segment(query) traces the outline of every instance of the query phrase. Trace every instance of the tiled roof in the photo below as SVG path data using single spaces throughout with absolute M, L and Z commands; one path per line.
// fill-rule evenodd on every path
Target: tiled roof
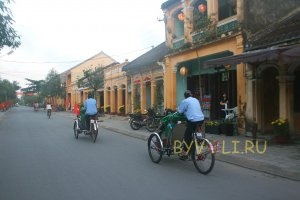
M 278 22 L 270 26 L 272 27 L 268 27 L 261 31 L 256 34 L 255 35 L 252 40 L 249 41 L 249 50 L 264 48 L 272 46 L 283 43 L 290 43 L 297 40 L 299 41 L 300 39 L 300 9 L 296 9 L 295 12 L 290 13 L 290 14 Z
M 180 0 L 169 0 L 165 2 L 161 5 L 161 8 L 162 10 L 167 9 L 172 5 L 176 3 L 180 3 L 182 1 Z
M 165 43 L 166 42 L 164 42 L 147 52 L 141 56 L 137 58 L 123 67 L 122 71 L 129 71 L 147 67 L 149 67 L 158 66 L 157 61 L 162 61 L 165 56 L 169 53 L 169 50 Z

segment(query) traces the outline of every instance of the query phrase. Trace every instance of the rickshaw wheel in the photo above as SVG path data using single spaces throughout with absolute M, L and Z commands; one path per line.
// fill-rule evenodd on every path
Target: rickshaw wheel
M 199 173 L 203 174 L 207 175 L 206 174 L 210 173 L 214 166 L 215 160 L 215 155 L 211 150 L 210 144 L 205 140 L 203 138 L 203 140 L 197 141 L 197 145 L 195 145 L 195 143 L 192 145 L 191 154 L 192 159 L 195 167 Z M 197 149 L 198 147 L 198 151 Z
M 154 134 L 152 134 L 149 136 L 148 143 L 148 151 L 150 159 L 155 163 L 159 163 L 162 158 L 163 151 L 163 147 L 161 143 L 161 141 L 158 135 Z
M 76 139 L 78 139 L 78 135 L 79 135 L 77 128 L 76 122 L 74 122 L 73 131 L 74 129 L 74 135 Z

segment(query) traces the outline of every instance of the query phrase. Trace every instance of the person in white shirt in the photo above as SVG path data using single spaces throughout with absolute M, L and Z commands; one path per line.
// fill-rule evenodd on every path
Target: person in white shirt
M 50 113 L 51 114 L 52 109 L 52 105 L 49 103 L 47 103 L 46 107 L 47 113 L 47 115 L 49 111 Z

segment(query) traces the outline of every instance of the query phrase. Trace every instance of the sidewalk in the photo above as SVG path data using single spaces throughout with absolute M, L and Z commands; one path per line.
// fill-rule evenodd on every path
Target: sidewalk
M 207 134 L 207 138 L 213 141 L 218 141 L 219 145 L 218 152 L 216 155 L 216 159 L 220 161 L 226 162 L 247 168 L 295 180 L 300 181 L 300 144 L 286 145 L 274 145 L 266 143 L 262 140 L 259 141 L 257 146 L 252 146 L 252 139 L 244 136 L 231 136 Z M 151 133 L 147 131 L 144 127 L 136 131 L 131 129 L 128 122 L 129 117 L 122 117 L 118 116 L 106 115 L 105 117 L 101 117 L 98 119 L 103 121 L 99 123 L 100 127 L 143 140 L 146 140 Z

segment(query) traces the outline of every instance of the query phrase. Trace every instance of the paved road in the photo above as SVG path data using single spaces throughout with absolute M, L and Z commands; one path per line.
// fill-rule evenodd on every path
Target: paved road
M 140 140 L 115 133 L 100 128 L 100 136 L 94 145 L 87 136 L 80 135 L 78 140 L 74 139 L 72 131 L 72 119 L 58 113 L 53 113 L 52 118 L 48 120 L 45 112 L 33 112 L 31 108 L 20 107 L 12 109 L 0 122 L 0 200 L 64 200 L 127 199 L 239 199 L 250 200 L 259 199 L 291 199 L 299 199 L 300 193 L 300 183 L 293 181 L 257 172 L 217 161 L 213 172 L 206 176 L 197 173 L 192 163 L 188 161 L 184 162 L 175 158 L 164 158 L 159 165 L 153 163 L 149 160 L 145 141 Z

